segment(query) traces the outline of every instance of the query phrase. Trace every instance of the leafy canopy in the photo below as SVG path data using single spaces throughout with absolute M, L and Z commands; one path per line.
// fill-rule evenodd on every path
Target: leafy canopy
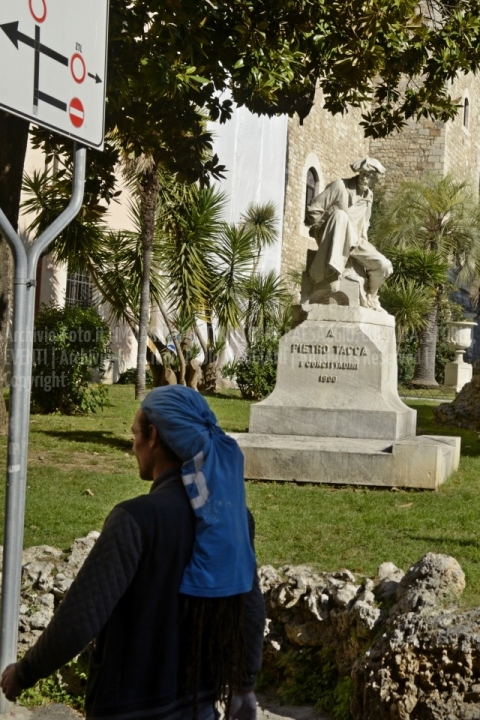
M 225 120 L 231 114 L 232 100 L 258 113 L 287 113 L 305 118 L 311 109 L 317 83 L 322 87 L 326 110 L 336 113 L 372 100 L 379 106 L 363 115 L 367 135 L 383 135 L 404 124 L 405 118 L 430 113 L 447 121 L 457 110 L 444 85 L 459 71 L 473 71 L 480 65 L 480 20 L 477 0 L 429 0 L 418 4 L 417 0 L 269 0 L 140 0 L 129 3 L 114 1 L 111 14 L 109 120 L 134 147 L 142 143 L 142 152 L 151 138 L 156 146 L 158 132 L 181 142 L 172 146 L 180 154 L 187 141 L 183 133 L 188 126 L 191 148 L 208 142 L 208 133 L 193 116 L 202 107 L 212 119 Z M 154 110 L 154 115 L 138 117 L 138 105 Z M 139 121 L 144 124 L 145 133 L 137 133 Z M 163 149 L 165 159 L 171 151 L 166 145 Z
M 117 142 L 107 144 L 106 153 L 90 153 L 90 181 L 103 197 L 114 194 L 111 172 L 120 149 L 132 158 L 146 156 L 188 182 L 222 176 L 224 168 L 212 153 L 213 135 L 205 119 L 224 121 L 232 115 L 233 102 L 256 113 L 298 115 L 302 121 L 310 112 L 319 86 L 325 110 L 342 114 L 351 107 L 362 107 L 365 135 L 382 136 L 402 127 L 407 119 L 428 115 L 445 121 L 453 117 L 458 109 L 455 100 L 450 97 L 447 84 L 459 72 L 475 71 L 480 65 L 480 14 L 477 0 L 367 0 L 180 0 L 111 0 L 106 126 L 107 134 Z M 41 130 L 36 133 L 38 143 L 69 152 L 69 145 Z

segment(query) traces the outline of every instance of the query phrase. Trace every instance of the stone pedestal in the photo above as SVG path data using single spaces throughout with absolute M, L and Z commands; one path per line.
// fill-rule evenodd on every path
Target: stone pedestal
M 328 292 L 323 297 L 324 304 L 305 303 L 294 310 L 294 328 L 280 340 L 276 387 L 269 397 L 251 407 L 249 433 L 234 435 L 245 456 L 246 478 L 309 482 L 428 488 L 435 489 L 458 467 L 460 452 L 460 437 L 416 436 L 416 412 L 405 405 L 398 396 L 395 327 L 394 318 L 386 313 L 355 305 L 338 304 L 339 287 L 331 295 L 335 303 L 329 304 Z
M 264 434 L 291 435 L 397 440 L 415 435 L 416 413 L 400 400 L 397 390 L 397 372 L 394 318 L 386 313 L 365 308 L 334 305 L 306 304 L 301 307 L 307 317 L 280 340 L 276 387 L 271 395 L 251 408 L 249 432 Z
M 458 393 L 464 386 L 472 380 L 473 370 L 472 365 L 463 361 L 463 356 L 464 352 L 462 349 L 457 355 L 456 360 L 445 365 L 445 371 L 444 388 L 447 390 L 454 390 Z
M 465 350 L 469 348 L 471 344 L 471 337 L 472 329 L 477 326 L 475 322 L 465 321 L 450 321 L 448 324 L 449 336 L 449 340 L 455 347 L 456 355 L 455 360 L 445 366 L 445 372 L 444 387 L 448 390 L 454 390 L 458 393 L 464 386 L 471 381 L 473 372 L 472 365 L 465 362 L 463 358 Z

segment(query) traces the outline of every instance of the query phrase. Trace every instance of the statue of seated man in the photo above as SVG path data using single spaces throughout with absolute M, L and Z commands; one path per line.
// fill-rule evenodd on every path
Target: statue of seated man
M 352 164 L 351 169 L 357 174 L 351 178 L 337 180 L 331 183 L 318 195 L 312 200 L 307 209 L 306 224 L 310 226 L 310 235 L 316 239 L 318 250 L 309 269 L 310 278 L 316 284 L 325 281 L 330 283 L 331 292 L 336 292 L 349 260 L 361 267 L 366 275 L 366 305 L 377 310 L 382 310 L 378 298 L 378 292 L 381 285 L 393 271 L 391 262 L 368 241 L 367 233 L 371 214 L 373 195 L 370 185 L 373 176 L 384 173 L 385 169 L 381 163 L 374 158 L 367 157 Z

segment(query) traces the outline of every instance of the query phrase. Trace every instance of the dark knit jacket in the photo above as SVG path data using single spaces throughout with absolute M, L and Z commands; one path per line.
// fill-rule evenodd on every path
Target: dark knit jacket
M 20 683 L 26 688 L 56 670 L 76 655 L 95 637 L 86 695 L 86 717 L 90 720 L 151 720 L 165 718 L 173 720 L 193 702 L 185 689 L 185 671 L 188 639 L 181 616 L 181 604 L 178 591 L 184 569 L 190 559 L 194 537 L 194 518 L 179 472 L 168 471 L 155 481 L 149 493 L 118 504 L 107 519 L 104 529 L 46 630 L 18 665 Z M 260 666 L 264 621 L 263 599 L 255 576 L 253 588 L 246 600 L 246 620 L 249 685 L 253 683 Z M 199 698 L 202 705 L 214 700 L 213 688 L 202 685 Z

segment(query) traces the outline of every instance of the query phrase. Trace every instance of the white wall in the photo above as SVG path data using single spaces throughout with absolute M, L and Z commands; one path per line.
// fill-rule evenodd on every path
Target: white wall
M 288 117 L 284 116 L 270 118 L 256 116 L 243 107 L 234 109 L 232 118 L 224 124 L 215 123 L 210 125 L 214 135 L 214 151 L 219 157 L 219 162 L 227 167 L 226 177 L 218 183 L 221 190 L 227 193 L 227 201 L 226 221 L 232 223 L 238 222 L 250 203 L 259 203 L 274 202 L 277 212 L 279 237 L 276 244 L 264 250 L 259 266 L 260 271 L 276 270 L 280 271 L 285 184 Z

